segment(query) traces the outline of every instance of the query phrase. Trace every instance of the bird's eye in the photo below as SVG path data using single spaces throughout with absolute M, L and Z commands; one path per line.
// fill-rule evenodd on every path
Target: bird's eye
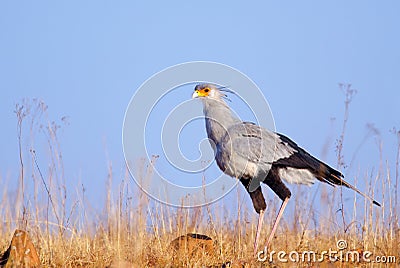
M 208 91 L 209 93 L 209 89 L 207 87 L 204 91 L 207 93 Z

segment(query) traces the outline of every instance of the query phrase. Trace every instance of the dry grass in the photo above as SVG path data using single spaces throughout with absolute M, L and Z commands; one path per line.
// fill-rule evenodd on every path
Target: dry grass
M 26 228 L 36 246 L 43 267 L 107 267 L 118 261 L 126 261 L 135 267 L 220 267 L 224 263 L 246 264 L 250 267 L 260 267 L 261 263 L 252 254 L 252 246 L 255 234 L 256 218 L 255 212 L 242 209 L 240 217 L 226 212 L 209 214 L 206 209 L 186 209 L 172 208 L 152 202 L 139 192 L 132 196 L 124 194 L 128 185 L 121 185 L 121 194 L 116 202 L 109 205 L 109 211 L 103 215 L 97 223 L 75 220 L 68 229 L 61 231 L 57 223 L 53 225 L 31 219 L 26 219 Z M 348 226 L 348 231 L 344 233 L 340 225 L 334 224 L 326 225 L 322 219 L 319 223 L 311 224 L 309 220 L 314 221 L 318 216 L 306 209 L 295 208 L 295 213 L 286 213 L 284 221 L 278 230 L 271 249 L 277 252 L 282 250 L 288 253 L 294 250 L 298 252 L 309 251 L 321 252 L 330 248 L 337 250 L 336 243 L 339 239 L 345 239 L 348 244 L 348 250 L 371 251 L 376 256 L 396 256 L 399 262 L 400 234 L 397 222 L 389 219 L 394 215 L 384 217 L 382 210 L 365 204 L 365 216 L 354 220 L 353 226 Z M 210 247 L 199 248 L 195 254 L 191 253 L 193 246 L 183 244 L 176 254 L 173 240 L 187 233 L 199 233 L 209 235 L 213 240 L 214 252 L 210 252 Z M 8 246 L 17 222 L 11 219 L 12 224 L 3 225 L 0 231 L 1 235 L 0 247 L 5 250 Z M 287 263 L 280 263 L 275 255 L 272 265 L 268 260 L 262 264 L 266 266 L 312 266 L 313 262 Z M 264 239 L 270 231 L 271 219 L 275 216 L 276 210 L 271 208 L 265 218 L 268 223 L 263 231 Z M 219 203 L 210 206 L 211 211 L 221 211 Z M 349 265 L 349 263 L 337 261 L 335 265 Z M 146 205 L 134 206 L 141 203 Z M 223 210 L 232 208 L 227 206 Z M 276 198 L 273 203 L 277 203 Z M 186 252 L 185 247 L 189 248 Z
M 107 192 L 98 194 L 107 197 L 103 212 L 95 212 L 85 200 L 85 190 L 84 186 L 75 198 L 70 198 L 66 187 L 61 154 L 57 134 L 60 125 L 44 121 L 40 118 L 47 118 L 47 107 L 39 100 L 16 106 L 21 167 L 18 191 L 14 196 L 8 196 L 4 190 L 0 207 L 0 213 L 3 221 L 0 227 L 0 250 L 7 250 L 15 228 L 27 230 L 37 250 L 43 267 L 122 267 L 129 264 L 133 267 L 221 267 L 229 262 L 232 267 L 296 267 L 333 266 L 337 267 L 358 266 L 378 266 L 364 262 L 329 261 L 326 257 L 323 262 L 280 262 L 275 254 L 273 261 L 260 262 L 251 254 L 256 226 L 256 214 L 253 210 L 247 195 L 240 185 L 230 195 L 231 202 L 227 205 L 222 201 L 202 208 L 190 209 L 168 207 L 150 199 L 133 184 L 127 171 L 120 184 L 117 196 L 113 197 L 114 178 L 111 163 L 108 168 Z M 324 250 L 337 249 L 337 241 L 344 238 L 348 245 L 346 251 L 355 250 L 359 252 L 371 251 L 374 256 L 396 256 L 397 266 L 400 262 L 400 234 L 397 201 L 398 165 L 394 176 L 387 163 L 376 173 L 367 172 L 355 180 L 366 184 L 366 192 L 373 194 L 373 189 L 378 189 L 382 197 L 382 208 L 377 208 L 362 199 L 356 199 L 342 207 L 343 197 L 339 192 L 332 194 L 332 188 L 320 187 L 318 195 L 312 196 L 304 187 L 297 190 L 292 201 L 293 205 L 285 215 L 270 250 L 292 252 L 314 251 L 320 254 Z M 46 162 L 46 172 L 42 172 L 40 162 L 33 148 L 36 133 L 45 133 L 49 158 Z M 174 239 L 188 233 L 199 233 L 212 237 L 213 243 L 198 247 L 184 243 L 171 243 Z M 269 233 L 272 219 L 276 216 L 279 201 L 275 198 L 269 201 L 262 236 L 266 237 Z M 138 169 L 145 179 L 151 172 L 149 163 L 143 162 Z M 24 151 L 22 136 L 25 130 L 28 134 L 28 151 Z M 309 206 L 317 202 L 321 211 Z M 2 188 L 7 190 L 7 182 L 2 179 Z M 339 160 L 343 161 L 339 152 Z

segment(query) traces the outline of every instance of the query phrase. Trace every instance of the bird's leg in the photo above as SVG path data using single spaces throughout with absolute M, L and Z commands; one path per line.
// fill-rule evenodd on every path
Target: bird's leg
M 285 208 L 291 196 L 291 194 L 290 190 L 286 187 L 282 181 L 279 176 L 279 173 L 277 168 L 272 168 L 268 174 L 267 178 L 263 181 L 279 196 L 279 198 L 283 201 L 277 216 L 273 225 L 272 230 L 270 236 L 269 235 L 265 248 L 266 252 L 271 241 L 274 236 L 276 230 L 282 216 Z
M 261 229 L 263 222 L 263 218 L 265 211 L 266 210 L 260 210 L 259 215 L 258 223 L 257 228 L 256 235 L 254 243 L 254 254 L 256 254 L 257 253 L 258 243 L 261 231 Z
M 249 189 L 249 185 L 251 181 L 251 179 L 241 178 L 240 180 L 243 185 L 244 185 L 250 196 L 252 200 L 253 205 L 257 213 L 259 213 L 259 217 L 257 227 L 256 235 L 254 243 L 254 253 L 256 254 L 257 249 L 263 221 L 263 217 L 266 209 L 266 205 L 264 197 L 262 193 L 261 187 L 260 185 L 254 190 Z
M 269 236 L 265 246 L 265 250 L 267 250 L 272 239 L 273 238 L 280 220 L 283 214 L 285 208 L 289 200 L 289 198 L 286 198 L 282 203 L 281 207 L 280 208 L 277 216 L 273 225 L 272 230 Z

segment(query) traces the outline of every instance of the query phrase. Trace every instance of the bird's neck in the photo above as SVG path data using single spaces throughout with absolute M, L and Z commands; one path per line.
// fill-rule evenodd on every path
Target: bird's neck
M 232 112 L 228 106 L 223 100 L 205 99 L 203 102 L 203 109 L 205 117 L 206 128 L 208 136 L 208 138 L 212 140 L 216 146 L 224 136 L 227 130 L 232 126 L 240 122 L 239 118 L 235 117 Z

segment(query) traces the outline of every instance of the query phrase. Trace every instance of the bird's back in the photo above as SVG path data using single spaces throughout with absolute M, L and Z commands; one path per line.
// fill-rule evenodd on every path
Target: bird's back
M 217 150 L 216 159 L 219 166 L 226 173 L 234 177 L 254 178 L 260 176 L 266 176 L 270 169 L 273 162 L 277 159 L 287 157 L 291 155 L 293 151 L 290 147 L 282 146 L 279 142 L 279 137 L 273 132 L 249 122 L 240 122 L 230 127 L 222 138 L 217 146 Z

